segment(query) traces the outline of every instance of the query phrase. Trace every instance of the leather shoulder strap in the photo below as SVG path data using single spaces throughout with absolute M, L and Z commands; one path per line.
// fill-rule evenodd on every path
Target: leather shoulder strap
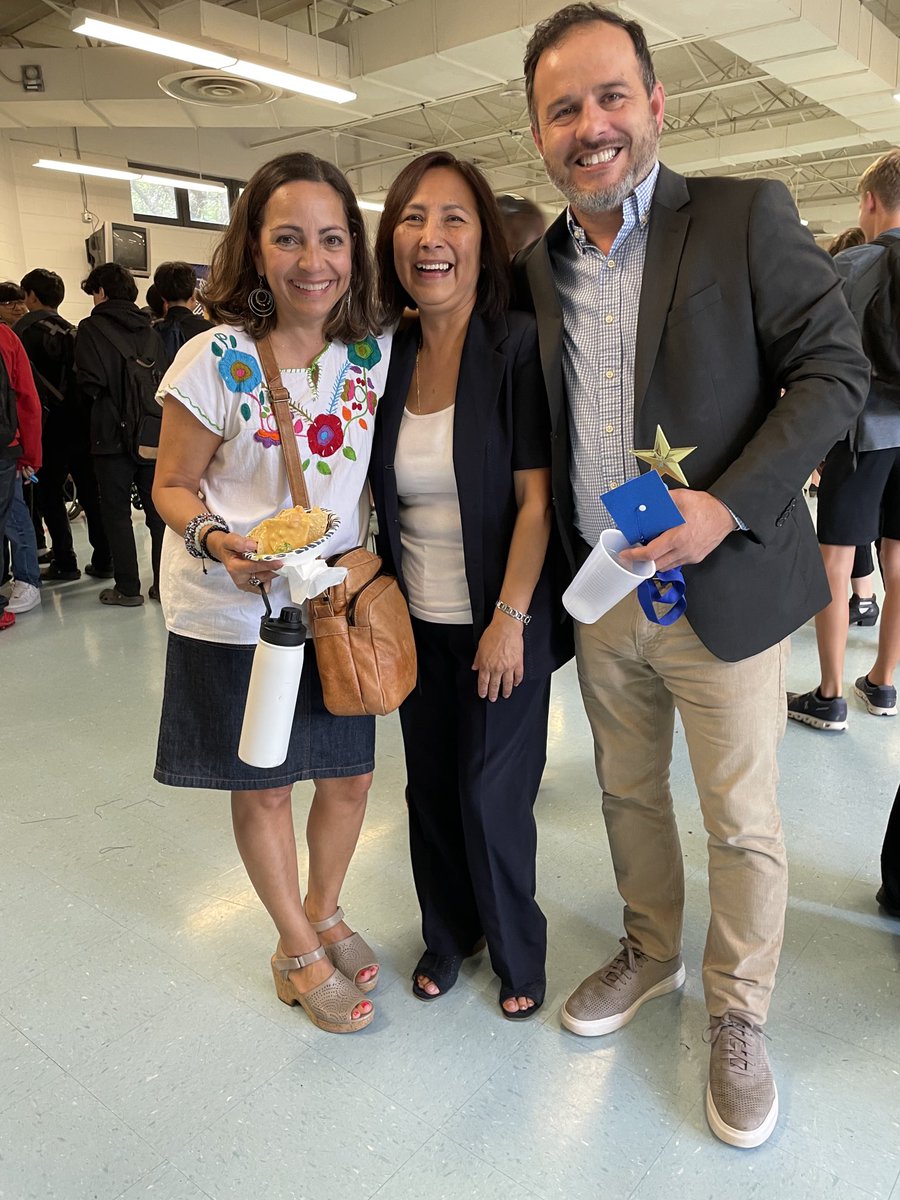
M 256 343 L 269 394 L 270 401 L 277 425 L 292 498 L 294 505 L 309 509 L 309 502 L 289 402 L 289 394 L 282 381 L 269 336 Z

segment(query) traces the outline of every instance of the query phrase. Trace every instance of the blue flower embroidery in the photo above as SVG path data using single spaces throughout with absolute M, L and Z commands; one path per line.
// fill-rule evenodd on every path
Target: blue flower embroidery
M 221 357 L 217 365 L 219 373 L 231 391 L 237 393 L 249 393 L 254 391 L 261 381 L 262 377 L 258 363 L 253 356 L 230 348 Z

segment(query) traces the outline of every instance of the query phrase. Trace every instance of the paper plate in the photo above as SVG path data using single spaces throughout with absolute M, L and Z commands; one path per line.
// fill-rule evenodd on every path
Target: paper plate
M 249 553 L 245 555 L 248 560 L 261 562 L 274 561 L 280 561 L 286 565 L 296 564 L 306 558 L 318 556 L 321 549 L 334 535 L 339 528 L 341 523 L 338 515 L 325 509 L 328 518 L 326 532 L 322 537 L 302 548 L 281 554 L 268 554 L 262 555 Z

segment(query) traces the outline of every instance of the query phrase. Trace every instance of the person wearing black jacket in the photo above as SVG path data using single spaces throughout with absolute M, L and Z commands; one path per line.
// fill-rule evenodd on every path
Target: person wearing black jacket
M 168 367 L 182 344 L 194 336 L 213 328 L 213 324 L 195 313 L 192 307 L 197 284 L 196 272 L 189 263 L 177 261 L 161 263 L 154 273 L 154 285 L 165 303 L 165 316 L 156 326 L 166 348 Z
M 126 359 L 115 344 L 124 341 L 134 346 L 142 360 L 157 363 L 160 374 L 166 362 L 164 348 L 149 319 L 136 305 L 137 288 L 130 272 L 113 262 L 94 268 L 82 284 L 82 290 L 93 298 L 93 312 L 78 324 L 75 358 L 79 395 L 89 414 L 90 445 L 100 490 L 101 509 L 112 553 L 115 585 L 100 592 L 100 603 L 130 607 L 143 604 L 131 513 L 132 484 L 137 488 L 151 538 L 153 582 L 149 590 L 150 599 L 159 599 L 159 570 L 164 524 L 152 501 L 154 463 L 137 461 L 133 455 L 123 413 L 126 384 Z
M 58 273 L 38 267 L 24 276 L 21 282 L 28 311 L 14 327 L 28 355 L 44 415 L 42 436 L 43 464 L 38 483 L 40 507 L 52 540 L 53 560 L 43 578 L 51 580 L 72 580 L 80 577 L 66 506 L 64 484 L 70 474 L 76 487 L 78 501 L 85 513 L 92 556 L 85 573 L 100 578 L 112 577 L 112 557 L 102 517 L 98 487 L 89 448 L 87 419 L 78 402 L 75 386 L 73 325 L 56 311 L 65 296 L 65 286 Z

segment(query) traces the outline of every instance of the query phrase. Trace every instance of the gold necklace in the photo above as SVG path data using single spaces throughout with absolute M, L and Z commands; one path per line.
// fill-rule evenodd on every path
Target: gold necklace
M 419 358 L 421 346 L 417 350 L 415 362 L 415 380 L 416 402 L 416 411 L 417 415 L 421 415 L 419 381 Z

